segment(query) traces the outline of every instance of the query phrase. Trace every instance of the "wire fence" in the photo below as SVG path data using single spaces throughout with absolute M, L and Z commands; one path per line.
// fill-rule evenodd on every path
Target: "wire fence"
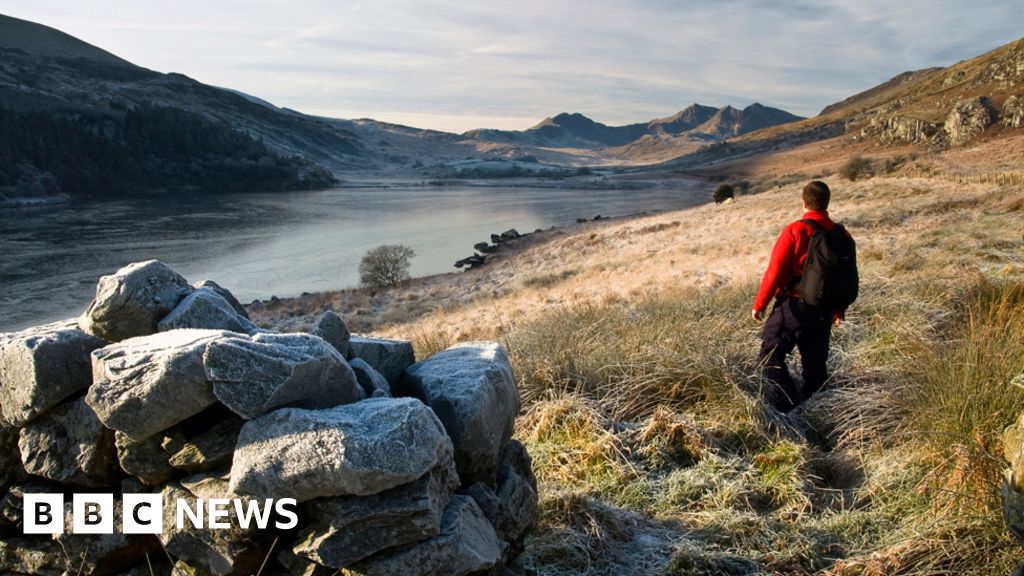
M 991 172 L 984 173 L 966 170 L 937 171 L 933 169 L 911 168 L 892 175 L 896 177 L 929 178 L 940 179 L 963 184 L 989 184 L 1007 187 L 1024 189 L 1024 172 L 1017 171 Z

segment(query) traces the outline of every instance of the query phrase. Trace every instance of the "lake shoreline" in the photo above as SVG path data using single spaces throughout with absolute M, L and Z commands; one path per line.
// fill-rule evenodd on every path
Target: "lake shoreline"
M 97 279 L 131 262 L 159 258 L 194 282 L 214 277 L 244 302 L 293 297 L 358 285 L 358 262 L 369 249 L 387 243 L 407 244 L 418 253 L 409 272 L 418 277 L 454 272 L 453 263 L 474 253 L 473 245 L 511 228 L 526 232 L 573 224 L 577 219 L 647 213 L 694 206 L 708 200 L 703 181 L 683 177 L 641 190 L 562 189 L 502 186 L 409 187 L 386 189 L 336 189 L 314 192 L 271 193 L 263 192 L 157 199 L 151 196 L 95 201 L 77 199 L 68 204 L 0 212 L 0 331 L 12 331 L 81 313 L 91 300 Z

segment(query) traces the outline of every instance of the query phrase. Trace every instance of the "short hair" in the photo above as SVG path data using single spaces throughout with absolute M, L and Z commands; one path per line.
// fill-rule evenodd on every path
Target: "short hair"
M 816 180 L 810 182 L 803 188 L 802 195 L 803 200 L 807 208 L 811 210 L 827 210 L 830 199 L 830 189 L 823 181 Z

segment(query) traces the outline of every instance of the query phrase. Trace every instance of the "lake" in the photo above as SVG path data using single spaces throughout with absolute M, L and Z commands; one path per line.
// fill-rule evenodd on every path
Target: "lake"
M 674 181 L 672 187 L 635 190 L 610 190 L 497 187 L 435 187 L 336 189 L 315 192 L 246 194 L 78 201 L 56 207 L 0 210 L 0 332 L 79 315 L 93 298 L 97 278 L 133 261 L 161 259 L 191 281 L 213 279 L 233 292 L 242 302 L 350 287 L 358 283 L 357 265 L 367 250 L 384 243 L 404 243 L 416 251 L 410 272 L 415 276 L 457 271 L 452 263 L 473 253 L 472 245 L 513 227 L 521 233 L 574 223 L 577 218 L 608 217 L 694 206 L 709 199 L 705 185 Z

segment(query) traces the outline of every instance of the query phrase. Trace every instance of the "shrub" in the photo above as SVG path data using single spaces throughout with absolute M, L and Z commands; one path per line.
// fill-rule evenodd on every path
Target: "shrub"
M 369 250 L 361 261 L 358 268 L 361 285 L 373 288 L 379 288 L 395 286 L 409 279 L 410 259 L 415 256 L 415 252 L 407 246 L 396 244 L 385 244 Z
M 729 199 L 734 198 L 734 187 L 728 184 L 721 184 L 715 189 L 713 196 L 715 203 L 721 203 Z
M 855 181 L 862 176 L 870 176 L 872 172 L 872 164 L 871 160 L 860 156 L 855 156 L 849 159 L 840 169 L 839 175 L 851 181 Z

